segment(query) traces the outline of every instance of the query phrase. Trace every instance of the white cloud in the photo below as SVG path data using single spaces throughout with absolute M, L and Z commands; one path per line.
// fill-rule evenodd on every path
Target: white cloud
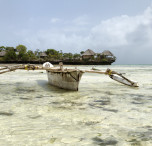
M 107 47 L 115 47 L 131 45 L 136 38 L 136 44 L 138 40 L 141 41 L 141 39 L 145 39 L 142 37 L 147 37 L 147 41 L 152 37 L 150 31 L 151 33 L 152 13 L 151 8 L 148 8 L 144 13 L 143 15 L 138 16 L 134 16 L 130 17 L 126 15 L 121 15 L 123 16 L 116 17 L 103 21 L 101 21 L 101 23 L 93 28 L 91 32 L 91 36 L 95 37 L 94 39 L 99 41 L 100 39 L 101 41 L 101 45 Z M 144 36 L 145 35 L 147 36 Z
M 88 20 L 88 16 L 86 15 L 82 15 L 84 16 L 80 16 L 74 19 L 73 22 L 75 25 L 81 25 L 79 26 L 83 25 L 87 25 L 89 23 Z
M 53 18 L 49 21 L 52 23 L 56 23 L 60 21 L 60 19 L 58 18 Z
M 100 22 L 100 24 L 94 25 L 90 30 L 88 18 L 89 17 L 85 16 L 79 17 L 73 20 L 71 24 L 64 25 L 64 27 L 56 28 L 57 31 L 50 29 L 38 31 L 35 35 L 34 33 L 23 41 L 30 45 L 34 48 L 41 48 L 45 49 L 50 48 L 54 48 L 59 50 L 63 49 L 63 52 L 79 52 L 88 48 L 92 49 L 96 52 L 101 52 L 105 49 L 109 49 L 116 55 L 118 59 L 118 63 L 152 63 L 151 55 L 152 53 L 152 7 L 148 7 L 141 15 L 134 16 L 130 16 L 124 15 L 111 18 Z M 55 23 L 61 19 L 56 18 L 52 18 L 50 22 Z M 146 56 L 144 60 L 142 60 L 143 56 Z

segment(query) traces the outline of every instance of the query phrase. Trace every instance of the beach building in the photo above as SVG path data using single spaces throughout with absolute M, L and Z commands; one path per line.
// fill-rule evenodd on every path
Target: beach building
M 96 53 L 89 49 L 85 51 L 82 55 L 82 59 L 92 59 L 90 58 L 94 57 L 95 54 Z
M 112 53 L 108 50 L 103 51 L 100 55 L 102 60 L 102 58 L 105 58 L 111 60 L 115 60 L 117 58 L 112 54 L 114 53 Z
M 3 58 L 5 56 L 6 52 L 7 51 L 1 51 L 0 54 L 0 58 Z
M 45 52 L 41 52 L 40 54 L 40 58 L 44 58 L 48 56 L 47 55 Z

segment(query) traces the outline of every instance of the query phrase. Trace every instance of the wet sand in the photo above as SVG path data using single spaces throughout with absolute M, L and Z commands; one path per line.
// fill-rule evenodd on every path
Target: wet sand
M 48 84 L 47 77 L 45 71 L 25 71 L 21 70 L 0 75 L 0 133 L 0 145 L 6 146 L 11 145 L 26 145 L 30 146 L 53 145 L 85 145 L 89 146 L 96 145 L 111 145 L 126 146 L 135 145 L 152 146 L 152 115 L 151 117 L 152 109 L 152 81 L 151 77 L 152 73 L 152 65 L 139 65 L 135 66 L 119 65 L 114 65 L 112 66 L 97 66 L 95 67 L 104 70 L 108 67 L 119 72 L 125 72 L 128 78 L 139 82 L 139 88 L 134 88 L 123 85 L 114 81 L 107 76 L 103 75 L 85 73 L 80 81 L 79 91 L 68 91 L 54 87 Z M 93 66 L 77 66 L 81 68 L 89 69 Z

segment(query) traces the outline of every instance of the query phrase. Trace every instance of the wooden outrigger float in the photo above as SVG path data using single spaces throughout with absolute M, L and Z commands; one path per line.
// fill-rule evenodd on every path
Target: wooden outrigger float
M 51 63 L 47 62 L 43 64 L 43 67 L 41 67 L 33 65 L 18 65 L 10 67 L 7 66 L 3 67 L 0 68 L 0 74 L 8 72 L 18 70 L 16 69 L 34 70 L 46 70 L 48 78 L 49 85 L 50 84 L 54 86 L 58 86 L 57 87 L 65 89 L 70 90 L 78 91 L 79 83 L 83 74 L 86 72 L 89 73 L 94 73 L 103 74 L 107 75 L 112 79 L 119 82 L 120 83 L 133 87 L 138 87 L 137 82 L 135 82 L 131 80 L 128 79 L 121 74 L 116 72 L 109 69 L 108 69 L 105 71 L 98 70 L 94 69 L 88 70 L 70 69 L 65 68 L 64 70 L 63 65 L 63 63 L 59 63 L 59 67 L 54 67 Z

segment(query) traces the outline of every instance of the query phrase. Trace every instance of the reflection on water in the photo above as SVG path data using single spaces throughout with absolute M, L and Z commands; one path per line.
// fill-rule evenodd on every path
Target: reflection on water
M 30 146 L 53 145 L 118 145 L 152 145 L 152 94 L 151 96 L 152 82 L 151 76 L 152 74 L 152 66 L 129 66 L 116 65 L 112 66 L 97 66 L 95 67 L 104 70 L 108 67 L 114 70 L 122 73 L 126 73 L 126 76 L 139 82 L 140 88 L 133 88 L 119 84 L 108 77 L 103 75 L 93 74 L 88 73 L 84 74 L 80 83 L 79 91 L 68 91 L 54 87 L 48 84 L 46 73 L 39 71 L 18 71 L 0 75 L 0 128 L 1 126 L 0 135 L 0 145 L 6 146 L 11 145 L 26 145 Z M 79 66 L 78 68 L 90 69 L 93 66 Z

